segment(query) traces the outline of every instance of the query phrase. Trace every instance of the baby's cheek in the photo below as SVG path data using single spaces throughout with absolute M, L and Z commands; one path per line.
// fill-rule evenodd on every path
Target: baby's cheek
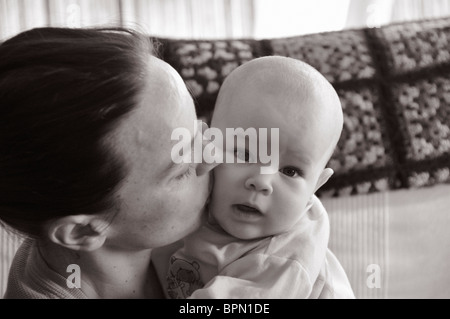
M 215 168 L 214 173 L 214 187 L 222 185 L 226 187 L 228 187 L 234 185 L 238 182 L 240 174 L 240 170 L 237 164 L 227 164 L 225 163 Z
M 213 184 L 214 188 L 220 185 L 226 175 L 225 174 L 226 170 L 224 170 L 224 166 L 227 164 L 222 164 L 213 169 Z
M 283 219 L 292 223 L 298 220 L 304 211 L 307 204 L 307 198 L 302 192 L 294 191 L 292 189 L 285 187 L 279 187 L 276 196 L 276 200 L 273 204 L 275 207 L 279 207 L 279 215 L 283 217 Z

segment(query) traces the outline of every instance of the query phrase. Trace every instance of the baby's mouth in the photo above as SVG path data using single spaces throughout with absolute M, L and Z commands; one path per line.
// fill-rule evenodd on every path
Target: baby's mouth
M 234 204 L 236 205 L 232 205 L 238 210 L 246 214 L 251 214 L 262 215 L 262 213 L 256 208 L 248 205 L 242 204 Z

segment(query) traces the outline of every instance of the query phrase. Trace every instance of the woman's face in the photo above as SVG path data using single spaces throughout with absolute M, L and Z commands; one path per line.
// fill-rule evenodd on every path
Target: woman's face
M 199 227 L 205 203 L 209 194 L 209 173 L 198 177 L 196 172 L 200 164 L 175 164 L 171 158 L 171 150 L 176 141 L 171 140 L 172 131 L 177 128 L 187 128 L 194 137 L 196 117 L 193 101 L 178 73 L 166 63 L 154 57 L 150 57 L 147 84 L 141 97 L 138 107 L 120 123 L 112 138 L 112 144 L 116 145 L 114 150 L 125 160 L 127 175 L 116 195 L 119 205 L 119 210 L 108 230 L 106 245 L 112 248 L 135 250 L 159 247 L 173 242 L 189 234 Z M 197 133 L 196 138 L 201 138 L 201 134 Z

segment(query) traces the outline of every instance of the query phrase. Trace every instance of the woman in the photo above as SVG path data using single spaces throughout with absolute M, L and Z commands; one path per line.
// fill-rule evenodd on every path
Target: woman
M 171 159 L 171 133 L 175 128 L 186 127 L 193 135 L 196 116 L 193 102 L 180 76 L 166 63 L 154 56 L 151 42 L 144 36 L 122 29 L 95 30 L 87 29 L 39 28 L 22 33 L 0 45 L 0 220 L 11 229 L 19 231 L 28 238 L 17 252 L 11 268 L 5 298 L 158 298 L 163 296 L 151 262 L 151 249 L 175 242 L 195 230 L 199 225 L 203 208 L 208 195 L 209 176 L 200 164 L 174 164 Z M 80 281 L 72 280 L 78 273 Z

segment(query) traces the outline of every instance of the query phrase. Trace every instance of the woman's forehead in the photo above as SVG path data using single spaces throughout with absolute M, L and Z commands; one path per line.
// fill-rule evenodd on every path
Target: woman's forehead
M 194 105 L 190 96 L 183 82 L 178 80 L 176 71 L 159 59 L 152 58 L 153 64 L 149 64 L 148 82 L 145 86 L 136 107 L 119 125 L 114 135 L 116 147 L 121 153 L 132 157 L 132 160 L 136 161 L 136 157 L 146 157 L 147 159 L 170 158 L 170 150 L 172 143 L 171 138 L 173 130 L 180 127 L 187 128 L 191 133 L 194 132 L 194 127 L 196 118 Z

